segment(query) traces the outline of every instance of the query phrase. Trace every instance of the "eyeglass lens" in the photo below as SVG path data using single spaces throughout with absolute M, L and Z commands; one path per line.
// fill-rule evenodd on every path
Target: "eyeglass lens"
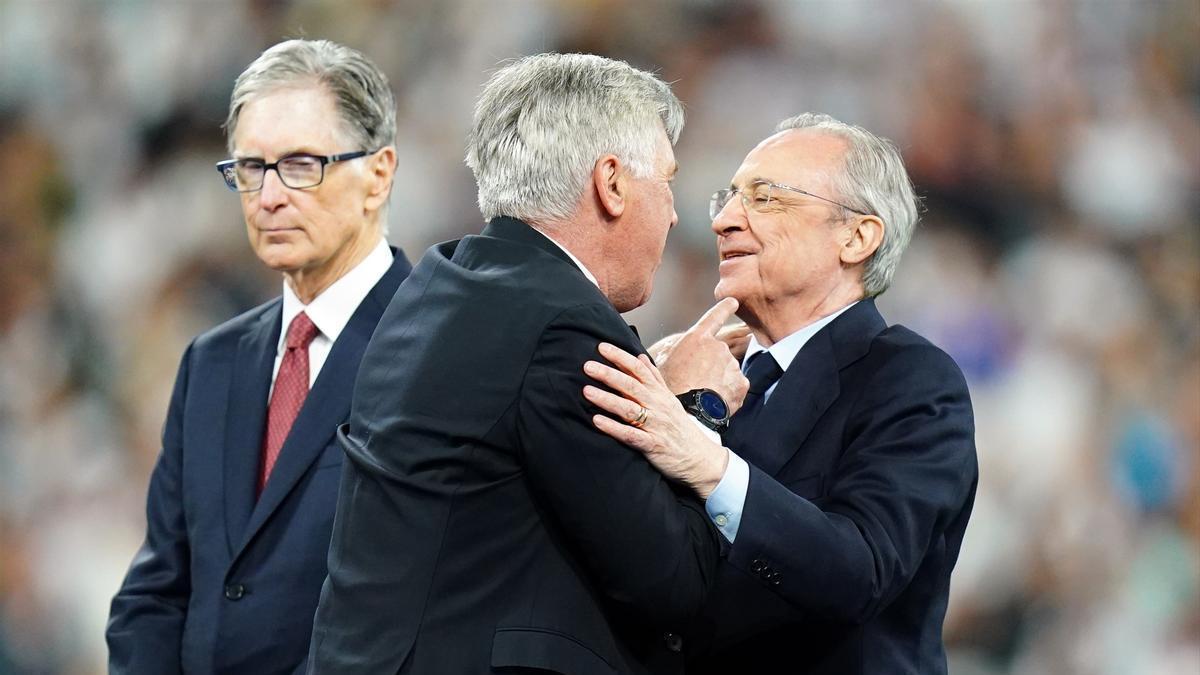
M 311 187 L 321 183 L 323 176 L 323 164 L 315 157 L 297 156 L 282 159 L 277 162 L 276 169 L 280 179 L 285 186 L 295 189 Z M 264 162 L 256 160 L 241 160 L 235 163 L 233 171 L 237 189 L 241 191 L 259 190 L 264 182 L 266 170 Z
M 736 193 L 740 196 L 746 209 L 761 213 L 773 202 L 772 188 L 769 183 L 755 183 L 742 189 L 722 189 L 713 194 L 710 203 L 710 218 L 715 220 Z

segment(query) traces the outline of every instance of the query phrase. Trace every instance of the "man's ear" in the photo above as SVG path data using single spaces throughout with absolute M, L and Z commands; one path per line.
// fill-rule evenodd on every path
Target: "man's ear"
M 842 245 L 840 255 L 843 264 L 854 265 L 862 262 L 872 256 L 882 243 L 885 227 L 884 223 L 876 216 L 856 216 L 857 223 L 848 228 L 849 235 Z
M 396 169 L 397 157 L 395 148 L 389 144 L 368 158 L 367 179 L 367 190 L 365 206 L 367 210 L 379 210 L 386 202 L 391 189 Z
M 602 157 L 595 163 L 592 174 L 592 182 L 597 197 L 597 201 L 603 211 L 610 219 L 620 217 L 626 208 L 627 192 L 627 185 L 626 172 L 620 160 L 613 155 L 609 154 Z

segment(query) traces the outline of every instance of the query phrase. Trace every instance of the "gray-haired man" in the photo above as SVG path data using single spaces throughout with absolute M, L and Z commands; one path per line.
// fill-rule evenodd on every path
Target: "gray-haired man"
M 585 368 L 625 398 L 589 386 L 583 395 L 613 415 L 597 418 L 598 427 L 642 451 L 668 475 L 692 487 L 730 544 L 703 616 L 686 633 L 694 673 L 849 675 L 938 674 L 947 672 L 941 635 L 951 577 L 972 507 L 978 477 L 970 396 L 959 368 L 947 354 L 905 327 L 886 324 L 873 299 L 888 288 L 917 219 L 917 201 L 896 146 L 864 129 L 818 113 L 789 118 L 747 155 L 727 186 L 712 195 L 711 211 L 720 261 L 716 296 L 736 299 L 752 336 L 745 355 L 751 393 L 718 444 L 678 421 L 686 416 L 653 367 L 617 350 L 603 350 L 620 371 L 595 361 Z M 666 370 L 686 369 L 694 356 L 683 340 L 660 360 Z M 648 422 L 635 428 L 618 420 L 648 408 Z
M 313 672 L 460 674 L 527 671 L 590 674 L 669 672 L 683 667 L 678 631 L 703 602 L 718 557 L 718 539 L 700 503 L 664 479 L 642 456 L 597 431 L 578 392 L 585 382 L 580 366 L 606 341 L 636 353 L 645 351 L 618 314 L 646 302 L 668 233 L 676 221 L 670 182 L 676 170 L 672 147 L 682 125 L 681 105 L 663 82 L 626 64 L 594 56 L 545 54 L 520 60 L 493 75 L 477 105 L 466 158 L 478 182 L 480 208 L 490 221 L 481 234 L 430 249 L 392 301 L 364 358 L 349 425 L 340 433 L 348 455 L 330 553 L 330 570 L 315 621 L 310 664 Z M 710 379 L 734 383 L 726 395 L 740 400 L 738 367 L 726 349 L 724 362 L 714 362 Z
M 228 187 L 239 194 L 251 246 L 264 265 L 283 274 L 282 296 L 196 337 L 183 357 L 165 425 L 162 451 L 149 483 L 147 536 L 113 602 L 107 634 L 111 673 L 285 673 L 303 670 L 327 554 L 343 454 L 334 440 L 335 428 L 348 417 L 353 382 L 363 351 L 385 306 L 411 268 L 402 252 L 390 249 L 381 234 L 395 166 L 395 104 L 384 74 L 361 53 L 330 42 L 293 40 L 270 47 L 236 80 L 226 126 L 232 158 L 216 165 Z

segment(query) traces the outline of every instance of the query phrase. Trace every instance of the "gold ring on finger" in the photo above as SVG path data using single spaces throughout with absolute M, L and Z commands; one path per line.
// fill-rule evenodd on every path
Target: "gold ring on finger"
M 649 415 L 648 409 L 644 406 L 642 406 L 636 418 L 630 421 L 629 424 L 635 428 L 640 428 L 644 426 L 648 419 Z

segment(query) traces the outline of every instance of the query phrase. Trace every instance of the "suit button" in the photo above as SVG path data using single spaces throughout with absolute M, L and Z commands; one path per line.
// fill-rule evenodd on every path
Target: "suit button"
M 673 633 L 666 633 L 663 638 L 665 643 L 666 648 L 670 651 L 678 653 L 682 651 L 683 645 L 683 640 L 681 636 Z
M 225 586 L 224 593 L 226 598 L 232 601 L 240 600 L 246 594 L 246 589 L 244 585 L 240 584 L 229 584 Z
M 777 586 L 781 584 L 781 578 L 782 576 L 780 572 L 776 570 L 772 571 L 763 578 L 773 586 Z
M 750 569 L 752 572 L 757 574 L 762 572 L 767 566 L 766 562 L 760 559 L 757 559 L 751 562 Z

